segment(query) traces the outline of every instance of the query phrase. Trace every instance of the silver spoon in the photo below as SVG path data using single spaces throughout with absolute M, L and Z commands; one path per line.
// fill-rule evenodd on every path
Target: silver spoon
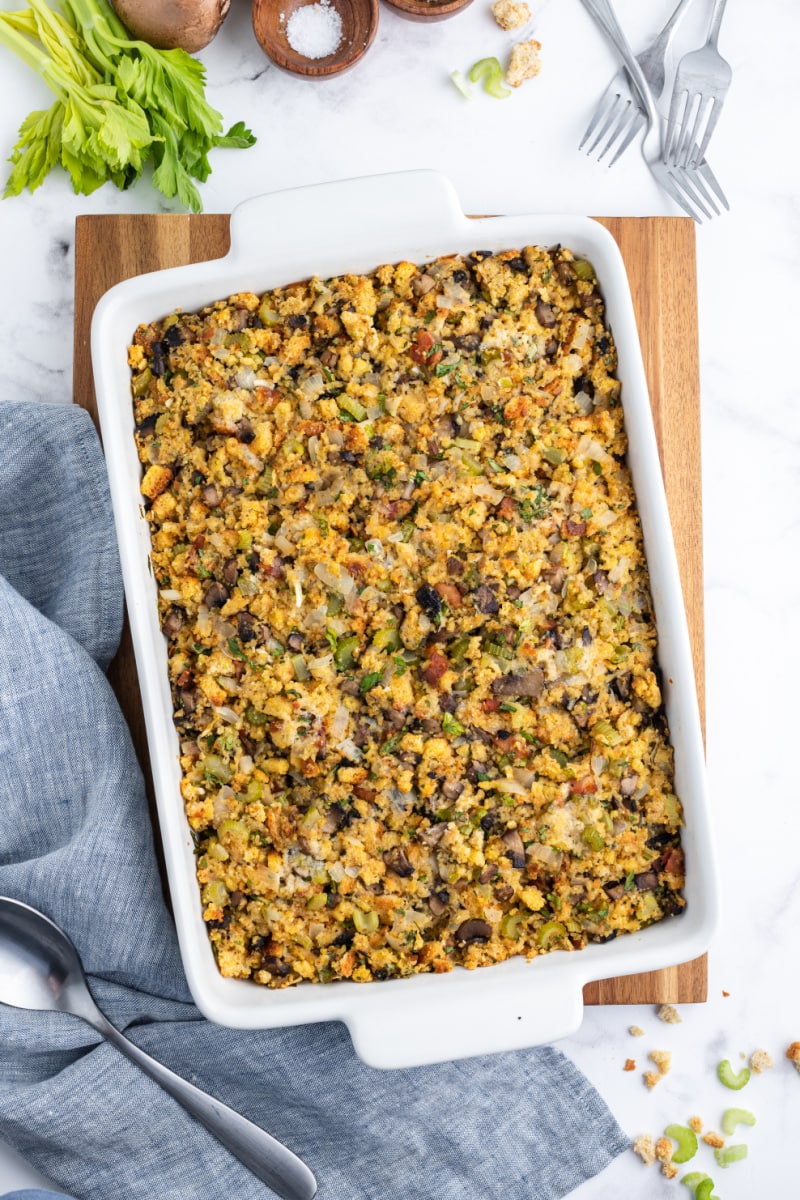
M 66 1012 L 82 1018 L 170 1094 L 254 1174 L 285 1200 L 313 1200 L 317 1191 L 316 1179 L 307 1166 L 281 1143 L 247 1119 L 163 1066 L 125 1038 L 104 1016 L 92 999 L 77 951 L 65 933 L 41 912 L 16 900 L 0 896 L 0 1002 L 17 1008 Z

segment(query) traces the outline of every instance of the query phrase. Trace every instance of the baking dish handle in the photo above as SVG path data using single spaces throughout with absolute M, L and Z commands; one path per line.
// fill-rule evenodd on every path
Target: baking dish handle
M 447 177 L 434 170 L 420 169 L 331 182 L 267 193 L 244 201 L 233 210 L 231 217 L 231 248 L 228 259 L 245 262 L 252 257 L 254 245 L 283 262 L 302 261 L 308 253 L 309 230 L 313 228 L 315 244 L 327 235 L 335 244 L 356 233 L 360 247 L 386 244 L 387 238 L 412 248 L 419 242 L 422 229 L 426 243 L 437 238 L 452 240 L 454 222 L 468 224 L 453 185 Z
M 436 996 L 433 988 L 426 997 L 418 997 L 418 1007 L 405 1002 L 389 1007 L 371 1007 L 345 1017 L 357 1056 L 369 1066 L 382 1069 L 415 1067 L 463 1058 L 522 1049 L 549 1043 L 575 1032 L 580 1026 L 583 1013 L 582 984 L 575 979 L 544 980 L 534 988 L 503 988 L 481 990 L 472 995 L 449 992 Z

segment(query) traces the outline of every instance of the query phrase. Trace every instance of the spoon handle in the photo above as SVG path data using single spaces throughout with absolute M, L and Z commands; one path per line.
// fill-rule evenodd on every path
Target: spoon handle
M 285 1200 L 313 1200 L 317 1192 L 315 1177 L 305 1163 L 279 1141 L 237 1112 L 176 1074 L 131 1042 L 98 1011 L 99 1022 L 92 1017 L 91 1024 L 123 1054 L 166 1091 L 189 1112 L 254 1174 Z

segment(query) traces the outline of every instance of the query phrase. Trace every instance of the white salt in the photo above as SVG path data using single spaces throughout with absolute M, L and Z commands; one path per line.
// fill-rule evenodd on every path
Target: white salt
M 289 44 L 296 52 L 309 59 L 318 59 L 327 57 L 336 51 L 341 41 L 342 33 L 342 23 L 340 13 L 326 0 L 296 9 L 291 15 L 286 26 L 286 34 Z

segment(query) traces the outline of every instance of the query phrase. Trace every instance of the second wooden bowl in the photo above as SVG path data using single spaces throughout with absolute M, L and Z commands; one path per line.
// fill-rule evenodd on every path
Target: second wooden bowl
M 384 2 L 400 16 L 413 21 L 426 22 L 443 20 L 456 15 L 466 9 L 471 4 L 473 0 L 384 0 Z
M 290 73 L 309 78 L 327 78 L 353 67 L 364 55 L 374 39 L 378 27 L 379 11 L 378 0 L 328 0 L 329 7 L 337 12 L 341 20 L 341 38 L 334 52 L 319 58 L 308 57 L 293 47 L 287 36 L 289 23 L 294 13 L 305 7 L 318 4 L 318 0 L 254 0 L 252 15 L 253 28 L 257 40 L 265 53 L 277 66 Z

